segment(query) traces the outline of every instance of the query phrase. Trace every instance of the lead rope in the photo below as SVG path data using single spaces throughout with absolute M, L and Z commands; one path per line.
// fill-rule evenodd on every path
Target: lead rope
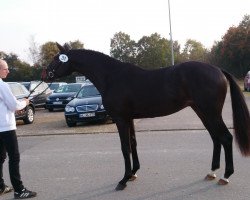
M 40 85 L 41 85 L 43 81 L 43 77 L 44 77 L 46 72 L 45 69 L 46 68 L 43 68 L 41 76 L 41 80 L 39 84 L 36 85 L 36 86 L 30 93 L 27 97 L 28 99 L 30 97 L 33 92 L 34 94 L 35 89 Z M 30 99 L 31 100 L 36 98 L 42 94 L 50 87 L 53 82 L 52 80 L 48 85 L 48 87 L 43 90 L 40 94 L 38 94 Z

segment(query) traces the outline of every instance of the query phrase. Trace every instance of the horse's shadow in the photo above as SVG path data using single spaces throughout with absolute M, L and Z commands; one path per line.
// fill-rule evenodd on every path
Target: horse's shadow
M 115 184 L 111 184 L 109 185 L 105 185 L 101 187 L 95 189 L 85 190 L 85 191 L 80 193 L 70 194 L 66 196 L 60 197 L 57 199 L 54 200 L 63 200 L 61 199 L 68 200 L 83 200 L 98 199 L 102 199 L 103 196 L 117 192 L 115 190 Z
M 213 181 L 206 181 L 203 179 L 186 184 L 178 185 L 167 189 L 162 191 L 153 192 L 145 195 L 141 194 L 135 194 L 134 199 L 133 197 L 131 193 L 130 192 L 129 199 L 132 200 L 137 200 L 154 199 L 158 199 L 158 198 L 162 199 L 165 197 L 169 200 L 178 200 L 188 196 L 193 196 L 197 194 L 201 194 L 217 188 L 223 186 L 220 186 Z M 62 198 L 65 200 L 69 199 L 70 200 L 81 200 L 100 199 L 104 199 L 104 196 L 119 193 L 123 196 L 123 194 L 126 195 L 126 190 L 124 191 L 116 191 L 115 188 L 116 184 L 111 184 L 109 185 L 105 185 L 105 186 L 90 190 L 85 191 L 81 193 L 70 194 L 70 195 L 59 198 L 55 200 L 61 200 Z M 113 199 L 111 198 L 106 198 L 109 199 Z
M 209 191 L 218 187 L 220 186 L 214 182 L 210 181 L 205 181 L 204 179 L 200 179 L 200 180 L 195 181 L 187 184 L 179 185 L 169 188 L 163 191 L 159 191 L 133 199 L 134 200 L 156 199 L 160 199 L 175 200 L 185 199 L 185 197 L 189 196 L 193 196 L 196 194 L 201 194 Z

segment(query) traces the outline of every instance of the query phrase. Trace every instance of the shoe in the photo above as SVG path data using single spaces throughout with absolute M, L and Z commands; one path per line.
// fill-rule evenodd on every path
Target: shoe
M 30 191 L 25 188 L 20 192 L 14 192 L 14 198 L 17 199 L 23 199 L 36 197 L 37 193 L 35 192 Z
M 13 188 L 10 187 L 6 185 L 5 184 L 3 189 L 2 187 L 0 190 L 0 195 L 2 195 L 10 192 L 13 191 Z

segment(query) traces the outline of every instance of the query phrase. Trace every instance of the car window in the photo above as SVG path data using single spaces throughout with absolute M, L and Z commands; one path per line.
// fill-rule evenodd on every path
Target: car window
M 30 82 L 22 82 L 24 83 L 20 83 L 25 86 L 28 91 L 30 87 Z
M 77 98 L 83 98 L 87 97 L 100 95 L 99 91 L 97 89 L 94 85 L 86 85 L 88 86 L 83 86 L 79 93 L 77 94 Z
M 51 90 L 55 90 L 59 87 L 59 83 L 52 83 L 51 85 L 50 83 L 50 88 Z
M 30 94 L 28 92 L 23 85 L 19 84 L 21 85 L 17 84 L 9 84 L 11 90 L 15 97 L 16 96 L 26 95 Z
M 55 92 L 56 93 L 61 93 L 74 92 L 78 92 L 80 89 L 82 85 L 80 84 L 69 84 L 65 85 L 61 85 Z
M 48 87 L 47 83 L 43 82 L 42 83 L 38 82 L 31 82 L 30 91 L 34 90 L 35 88 L 35 91 L 39 92 L 43 92 L 44 90 L 48 88 Z M 39 86 L 36 85 L 40 84 L 39 85 Z
M 29 88 L 30 91 L 34 90 L 37 85 L 36 83 L 31 82 L 30 85 L 30 90 Z
M 45 87 L 44 89 L 44 83 L 41 83 L 37 88 L 38 91 L 44 91 Z M 38 84 L 39 84 L 39 83 L 38 82 Z M 36 83 L 36 85 L 37 85 L 37 84 Z

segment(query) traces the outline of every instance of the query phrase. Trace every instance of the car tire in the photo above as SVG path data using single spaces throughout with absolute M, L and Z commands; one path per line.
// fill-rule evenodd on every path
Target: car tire
M 49 112 L 53 112 L 53 108 L 48 108 Z
M 32 124 L 34 121 L 34 111 L 32 107 L 31 106 L 27 106 L 26 115 L 24 119 L 23 120 L 25 124 Z
M 70 122 L 66 120 L 66 123 L 68 127 L 75 127 L 77 123 L 75 122 Z

